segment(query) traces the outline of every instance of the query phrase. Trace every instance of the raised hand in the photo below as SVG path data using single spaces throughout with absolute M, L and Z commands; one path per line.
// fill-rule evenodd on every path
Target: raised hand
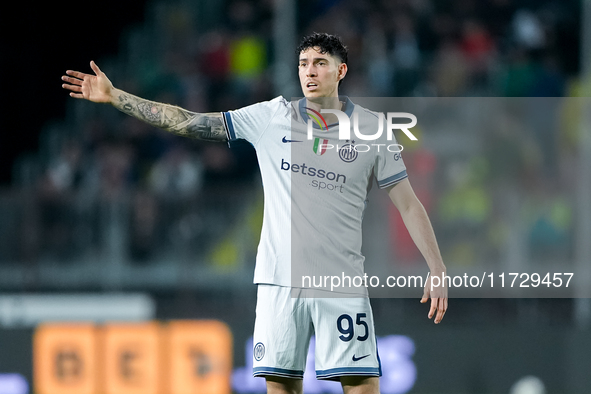
M 62 86 L 63 88 L 71 91 L 70 96 L 75 98 L 87 100 L 98 103 L 110 103 L 112 99 L 112 90 L 114 89 L 112 83 L 93 61 L 89 64 L 96 75 L 92 75 L 70 70 L 66 71 L 66 75 L 62 76 L 62 80 L 66 82 Z

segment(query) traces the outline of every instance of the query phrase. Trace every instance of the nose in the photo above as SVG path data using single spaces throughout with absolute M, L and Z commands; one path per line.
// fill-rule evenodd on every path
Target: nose
M 312 64 L 311 64 L 307 67 L 306 72 L 306 76 L 311 77 L 317 76 L 316 75 L 316 67 Z

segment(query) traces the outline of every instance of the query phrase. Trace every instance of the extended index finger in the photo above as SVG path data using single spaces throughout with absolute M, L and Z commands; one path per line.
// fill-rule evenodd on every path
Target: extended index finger
M 84 80 L 85 76 L 89 76 L 89 74 L 87 74 L 80 72 L 71 70 L 67 70 L 66 73 L 68 75 Z

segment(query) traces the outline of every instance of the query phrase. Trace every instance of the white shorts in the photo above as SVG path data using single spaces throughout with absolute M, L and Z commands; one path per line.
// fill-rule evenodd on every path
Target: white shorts
M 258 288 L 255 325 L 253 341 L 253 377 L 270 375 L 294 378 L 303 378 L 310 339 L 314 332 L 316 336 L 315 362 L 316 379 L 337 380 L 342 376 L 381 376 L 381 367 L 376 342 L 372 311 L 368 297 L 348 298 L 300 298 L 302 289 L 293 289 L 288 287 L 260 284 Z

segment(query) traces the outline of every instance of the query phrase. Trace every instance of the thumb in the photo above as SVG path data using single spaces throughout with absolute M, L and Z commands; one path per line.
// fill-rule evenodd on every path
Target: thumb
M 90 65 L 92 69 L 98 77 L 101 73 L 102 73 L 100 69 L 93 60 L 92 62 L 91 60 Z
M 420 301 L 421 303 L 425 303 L 429 300 L 430 294 L 429 290 L 426 287 L 423 294 L 423 295 Z

